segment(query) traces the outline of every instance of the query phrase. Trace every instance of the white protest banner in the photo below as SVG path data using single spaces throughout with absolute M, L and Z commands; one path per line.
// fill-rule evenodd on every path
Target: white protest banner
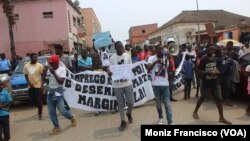
M 141 61 L 133 64 L 133 68 L 135 68 L 134 77 L 132 80 L 133 84 L 134 98 L 135 102 L 134 106 L 138 106 L 143 104 L 148 101 L 154 98 L 155 97 L 154 94 L 152 87 L 151 82 L 148 77 L 147 72 L 147 70 L 145 66 L 146 61 Z
M 88 71 L 76 74 L 72 74 L 71 72 L 67 70 L 67 77 L 64 83 L 64 97 L 69 105 L 69 106 L 73 108 L 91 111 L 105 111 L 116 110 L 118 105 L 116 99 L 115 95 L 112 90 L 111 79 L 106 72 Z M 141 61 L 132 65 L 135 67 L 134 78 L 132 79 L 134 90 L 133 94 L 134 94 L 135 106 L 139 106 L 150 100 L 154 98 L 154 95 L 151 84 L 147 76 L 147 71 L 145 67 L 145 61 Z
M 112 65 L 110 66 L 112 74 L 112 80 L 116 80 L 125 79 L 132 80 L 134 76 L 134 75 L 132 71 L 133 65 L 131 64 L 123 64 L 121 65 Z
M 182 60 L 175 72 L 174 84 L 172 89 L 174 93 L 176 91 L 183 86 L 184 86 L 185 80 L 184 82 L 183 65 L 185 59 L 186 53 L 187 52 L 183 53 Z
M 76 75 L 72 74 L 68 71 L 71 75 L 66 78 L 64 85 L 64 97 L 69 105 L 69 106 L 73 108 L 86 110 L 90 111 L 94 111 L 99 110 L 99 111 L 106 110 L 115 110 L 117 106 L 117 104 L 114 93 L 113 93 L 109 78 L 106 72 L 88 71 L 84 71 L 86 72 L 76 74 Z

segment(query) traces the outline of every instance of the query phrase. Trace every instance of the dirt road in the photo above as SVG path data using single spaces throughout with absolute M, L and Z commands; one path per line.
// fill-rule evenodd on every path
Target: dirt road
M 56 135 L 50 136 L 49 132 L 53 127 L 48 115 L 47 105 L 44 106 L 44 114 L 43 120 L 38 120 L 37 111 L 30 103 L 17 103 L 12 109 L 10 121 L 11 125 L 11 141 L 129 141 L 140 141 L 140 125 L 145 124 L 156 124 L 158 117 L 154 101 L 149 101 L 144 105 L 134 109 L 133 113 L 134 123 L 129 125 L 129 127 L 123 132 L 118 131 L 118 126 L 120 125 L 119 114 L 117 113 L 113 114 L 110 112 L 102 113 L 96 117 L 94 112 L 83 111 L 72 109 L 71 111 L 76 115 L 78 123 L 76 127 L 71 127 L 71 122 L 59 114 L 59 120 L 62 130 L 62 132 Z M 188 124 L 204 124 L 211 125 L 218 124 L 218 113 L 215 104 L 211 101 L 205 102 L 201 107 L 199 111 L 200 120 L 195 120 L 191 117 L 197 100 L 194 96 L 194 93 L 188 101 L 183 101 L 183 91 L 180 91 L 174 95 L 180 101 L 171 103 L 172 107 L 174 123 L 183 125 Z M 246 103 L 238 100 L 234 101 L 235 106 L 232 107 L 224 106 L 224 113 L 226 118 L 236 124 L 250 124 L 250 118 L 244 115 Z M 164 121 L 166 125 L 165 113 L 164 115 Z

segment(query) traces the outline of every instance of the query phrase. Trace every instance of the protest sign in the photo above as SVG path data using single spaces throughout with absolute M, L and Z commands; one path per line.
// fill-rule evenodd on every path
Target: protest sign
M 94 34 L 92 40 L 93 38 L 94 47 L 97 48 L 106 47 L 112 44 L 112 42 L 111 35 L 109 31 L 105 31 L 107 32 L 103 32 Z
M 131 64 L 124 64 L 120 65 L 114 65 L 110 66 L 112 73 L 112 80 L 116 80 L 125 79 L 131 80 L 134 76 L 133 71 L 132 73 L 132 69 L 133 65 Z
M 112 83 L 111 79 L 106 72 L 88 71 L 76 74 L 72 74 L 71 72 L 67 70 L 67 75 L 66 79 L 64 83 L 64 90 L 65 88 L 64 96 L 66 100 L 70 107 L 78 109 L 86 110 L 91 111 L 105 111 L 116 110 L 118 105 L 116 101 L 116 98 L 112 88 Z M 152 88 L 151 83 L 147 76 L 147 71 L 145 67 L 145 61 L 140 61 L 132 65 L 135 69 L 134 76 L 132 80 L 133 84 L 133 93 L 135 102 L 134 106 L 138 106 L 142 105 L 149 100 L 154 99 L 154 94 Z

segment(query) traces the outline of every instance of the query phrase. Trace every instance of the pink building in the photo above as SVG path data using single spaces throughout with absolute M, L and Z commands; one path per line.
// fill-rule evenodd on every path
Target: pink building
M 43 50 L 53 50 L 53 44 L 57 43 L 62 44 L 65 50 L 73 51 L 85 45 L 83 37 L 85 34 L 83 26 L 83 19 L 81 10 L 73 4 L 71 0 L 12 0 L 12 4 L 14 5 L 14 11 L 16 23 L 13 27 L 14 38 L 16 51 L 16 54 L 22 56 L 29 52 L 36 52 Z M 4 12 L 0 12 L 0 53 L 5 52 L 8 58 L 10 58 L 10 43 L 8 25 L 7 19 Z M 0 10 L 2 7 L 2 3 L 0 3 Z

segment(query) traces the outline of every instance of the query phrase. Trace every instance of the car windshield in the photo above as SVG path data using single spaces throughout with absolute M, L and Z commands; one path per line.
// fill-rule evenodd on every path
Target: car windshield
M 30 62 L 30 59 L 27 59 L 20 61 L 16 67 L 14 71 L 15 74 L 20 74 L 21 73 L 22 75 L 23 71 L 24 65 Z M 38 57 L 38 62 L 44 65 L 45 66 L 49 65 L 48 64 L 46 57 L 41 56 L 43 57 Z

